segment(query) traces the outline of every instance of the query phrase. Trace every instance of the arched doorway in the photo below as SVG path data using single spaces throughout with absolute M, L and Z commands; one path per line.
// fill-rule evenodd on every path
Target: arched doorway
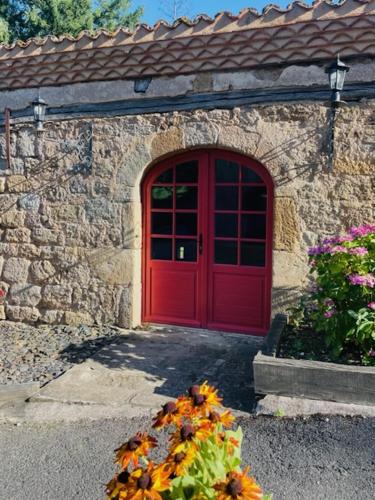
M 216 150 L 193 151 L 161 161 L 148 174 L 143 184 L 143 321 L 248 333 L 265 334 L 269 326 L 272 265 L 273 184 L 270 176 L 264 167 L 256 161 L 232 152 Z

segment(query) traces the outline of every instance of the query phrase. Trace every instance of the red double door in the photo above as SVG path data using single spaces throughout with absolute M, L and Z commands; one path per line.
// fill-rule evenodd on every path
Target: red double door
M 143 277 L 143 318 L 145 322 L 172 324 L 248 333 L 265 333 L 269 327 L 272 257 L 272 222 L 273 186 L 269 174 L 258 162 L 236 154 L 222 151 L 200 151 L 182 155 L 163 161 L 153 169 L 146 179 L 143 186 L 144 228 Z

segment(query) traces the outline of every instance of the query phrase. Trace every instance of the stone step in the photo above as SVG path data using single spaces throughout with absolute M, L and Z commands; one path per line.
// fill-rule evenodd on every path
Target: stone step
M 0 385 L 0 407 L 17 402 L 21 401 L 25 401 L 38 392 L 40 388 L 40 384 L 37 382 L 31 382 L 27 383 L 6 385 Z

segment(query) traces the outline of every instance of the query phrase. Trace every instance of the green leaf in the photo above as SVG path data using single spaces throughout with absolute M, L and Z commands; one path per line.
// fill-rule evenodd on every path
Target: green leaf
M 285 411 L 281 408 L 277 408 L 275 412 L 274 411 L 274 416 L 277 417 L 284 417 L 285 415 Z
M 355 319 L 357 319 L 358 316 L 356 312 L 352 310 L 348 310 L 347 312 L 349 315 L 350 316 Z

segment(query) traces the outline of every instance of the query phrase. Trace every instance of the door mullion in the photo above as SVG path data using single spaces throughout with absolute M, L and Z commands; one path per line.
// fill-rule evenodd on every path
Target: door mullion
M 209 162 L 209 152 L 204 152 L 199 159 L 200 178 L 199 179 L 199 201 L 200 205 L 199 212 L 199 226 L 200 234 L 202 234 L 202 252 L 199 256 L 199 265 L 198 270 L 199 278 L 199 292 L 198 296 L 201 320 L 201 326 L 206 329 L 207 325 L 208 293 L 208 278 L 209 236 L 208 228 L 209 206 Z

